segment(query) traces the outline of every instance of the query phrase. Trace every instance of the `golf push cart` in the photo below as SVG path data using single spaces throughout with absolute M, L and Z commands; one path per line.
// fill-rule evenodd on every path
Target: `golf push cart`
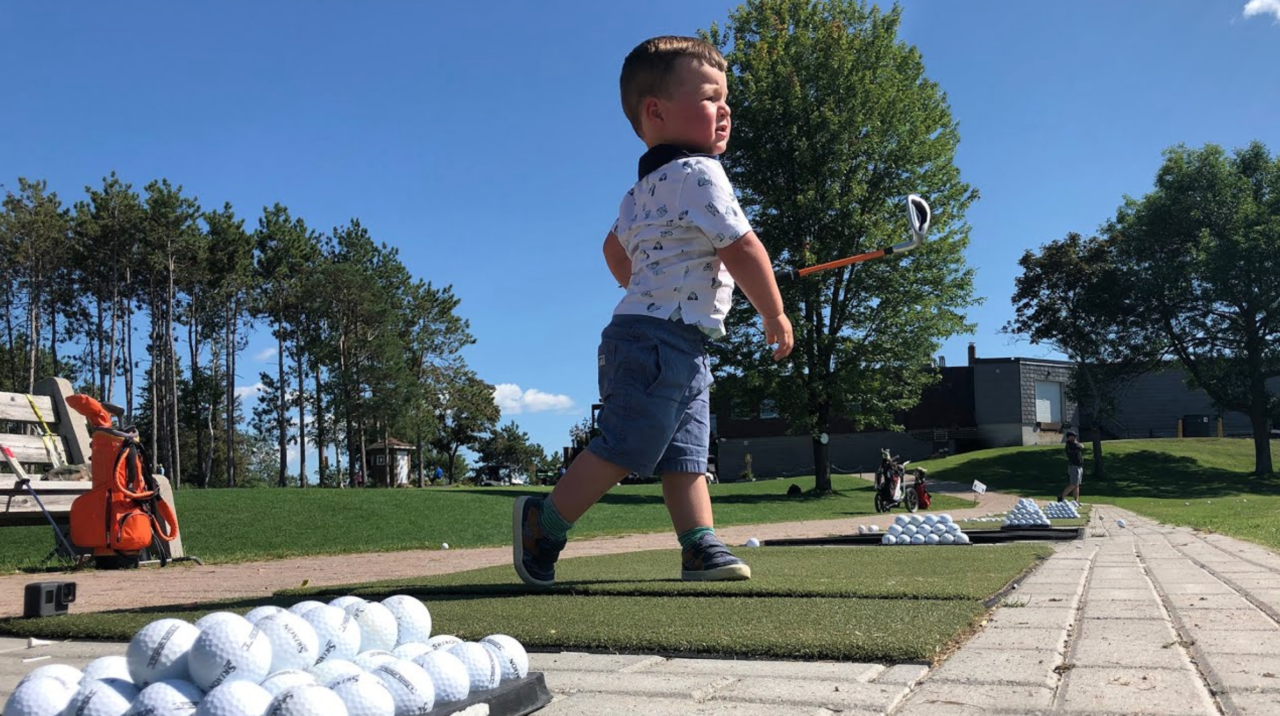
M 901 504 L 909 512 L 914 513 L 921 507 L 928 508 L 931 501 L 927 488 L 926 471 L 922 468 L 911 470 L 913 481 L 911 485 L 906 484 L 907 466 L 911 461 L 899 463 L 896 457 L 887 449 L 881 449 L 882 460 L 875 474 L 875 489 L 874 504 L 877 512 L 888 512 Z

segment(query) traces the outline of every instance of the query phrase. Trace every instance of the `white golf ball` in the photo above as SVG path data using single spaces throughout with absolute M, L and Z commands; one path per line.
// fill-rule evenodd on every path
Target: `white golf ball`
M 78 668 L 65 664 L 48 664 L 35 669 L 19 681 L 19 686 L 31 680 L 42 678 L 53 678 L 64 684 L 69 689 L 77 689 L 85 676 Z
M 274 696 L 261 686 L 245 681 L 234 681 L 222 685 L 207 693 L 195 712 L 195 716 L 265 716 Z
M 247 620 L 240 615 L 234 613 L 223 611 L 219 611 L 210 613 L 202 617 L 193 624 L 198 628 L 203 631 L 218 623 L 229 621 L 242 622 Z
M 382 680 L 394 699 L 396 716 L 424 713 L 433 709 L 435 700 L 434 685 L 430 676 L 417 664 L 407 661 L 402 661 L 392 664 L 383 664 L 372 672 L 376 676 Z
M 970 539 L 968 535 L 963 533 L 955 535 L 955 543 L 965 545 L 970 544 Z
M 910 522 L 913 526 L 919 527 L 924 521 L 922 516 L 918 514 L 911 514 L 909 518 Z
M 355 620 L 359 628 L 361 636 L 359 652 L 374 650 L 389 651 L 398 644 L 398 623 L 395 615 L 383 604 L 376 602 L 364 602 L 359 604 L 348 605 L 345 609 Z
M 349 716 L 345 703 L 336 693 L 326 687 L 318 685 L 304 685 L 291 687 L 273 698 L 265 713 L 270 716 Z
M 413 661 L 425 670 L 431 678 L 435 689 L 435 696 L 438 704 L 454 703 L 466 699 L 470 692 L 470 678 L 466 666 L 454 655 L 446 651 L 433 651 L 419 657 Z
M 328 606 L 323 603 L 315 600 L 308 600 L 297 603 L 287 610 L 299 616 L 303 616 L 312 609 L 321 606 Z
M 114 678 L 132 682 L 132 677 L 129 670 L 127 657 L 121 655 L 109 655 L 94 660 L 85 667 L 82 678 L 86 680 L 91 680 L 109 678 Z
M 936 524 L 938 520 L 936 516 L 932 514 L 924 515 L 923 522 L 931 527 Z
M 895 524 L 890 526 L 886 533 L 888 535 L 896 537 L 901 534 L 902 534 L 903 530 L 901 526 Z
M 337 679 L 326 684 L 346 705 L 349 716 L 396 716 L 396 703 L 389 689 L 379 677 L 371 673 L 364 673 Z
M 939 535 L 931 533 L 925 537 L 925 543 L 928 545 L 935 545 L 939 544 Z
M 397 645 L 391 652 L 398 658 L 411 661 L 419 656 L 432 650 L 428 644 L 420 642 L 410 642 Z
M 948 513 L 943 513 L 938 516 L 938 520 L 946 524 L 953 524 L 953 518 Z
M 271 645 L 272 658 L 268 673 L 289 670 L 305 670 L 316 663 L 319 653 L 319 645 L 318 638 L 313 627 L 301 617 L 283 610 L 277 613 L 263 617 L 256 622 L 256 626 L 264 634 Z
M 952 532 L 944 533 L 938 537 L 939 543 L 945 545 L 952 545 L 955 541 L 955 536 Z
M 936 535 L 940 535 L 948 532 L 946 523 L 937 523 L 933 526 L 932 533 Z
M 745 544 L 746 547 L 754 548 L 760 546 L 760 539 L 753 537 L 747 540 Z
M 282 612 L 288 611 L 278 606 L 261 606 L 249 611 L 244 617 L 249 621 L 255 623 L 263 617 Z
M 248 681 L 258 684 L 269 674 L 273 659 L 271 642 L 260 628 L 246 621 L 240 622 L 222 621 L 203 631 L 191 647 L 189 661 L 191 680 L 204 690 L 209 691 L 228 681 Z
M 333 599 L 327 604 L 348 611 L 347 607 L 354 604 L 366 603 L 365 599 L 352 595 L 346 595 Z
M 456 645 L 463 643 L 463 640 L 456 636 L 448 634 L 439 634 L 429 639 L 426 643 L 427 648 L 431 651 L 440 650 L 447 650 Z
M 905 536 L 909 538 L 917 534 L 917 528 L 913 525 L 909 524 L 902 527 L 901 530 L 901 535 Z
M 899 515 L 894 518 L 894 523 L 900 527 L 904 527 L 911 522 L 908 517 L 904 515 Z
M 325 684 L 339 677 L 364 672 L 359 666 L 350 661 L 338 659 L 329 659 L 308 669 L 307 672 L 313 675 L 318 683 Z
M 959 533 L 962 529 L 959 524 L 953 523 L 948 523 L 946 526 L 946 532 L 951 534 L 955 534 Z
M 481 639 L 479 643 L 494 650 L 501 668 L 501 681 L 504 682 L 526 677 L 529 669 L 529 660 L 527 652 L 521 643 L 511 636 L 502 634 L 494 634 Z
M 866 534 L 867 532 L 867 527 L 863 525 L 859 525 L 858 528 L 858 533 L 861 534 Z
M 881 541 L 881 545 L 896 545 L 897 539 L 893 534 L 886 534 L 882 536 Z
M 188 668 L 188 654 L 201 633 L 195 626 L 182 620 L 169 618 L 150 623 L 137 632 L 127 647 L 126 656 L 133 683 L 142 688 L 161 680 L 172 679 L 191 680 Z
M 1117 522 L 1118 527 L 1123 528 L 1125 528 L 1126 524 L 1124 520 L 1122 519 L 1118 519 Z
M 396 619 L 398 627 L 398 638 L 397 645 L 410 642 L 426 642 L 431 635 L 432 619 L 428 608 L 419 599 L 406 595 L 393 595 L 383 600 L 382 604 L 392 612 Z
M 357 655 L 351 662 L 355 664 L 365 671 L 372 671 L 378 666 L 384 663 L 399 661 L 401 659 L 388 651 L 376 650 L 370 650 Z
M 310 610 L 303 615 L 303 619 L 314 628 L 318 642 L 317 664 L 329 659 L 351 660 L 359 651 L 361 635 L 359 626 L 348 613 L 335 607 L 324 605 Z
M 61 680 L 53 677 L 43 676 L 25 680 L 20 684 L 9 698 L 3 710 L 3 716 L 61 716 L 71 702 L 77 690 L 69 687 Z
M 129 709 L 131 704 L 139 696 L 139 689 L 132 683 L 115 679 L 101 679 L 82 683 L 78 691 L 67 706 L 65 713 L 77 716 L 123 716 Z
M 877 525 L 872 525 L 869 529 L 871 533 L 879 533 L 881 528 Z
M 316 677 L 309 672 L 292 669 L 274 672 L 261 682 L 260 686 L 268 692 L 272 698 L 295 686 L 314 684 L 318 683 Z
M 449 544 L 447 543 L 442 543 L 441 545 L 441 549 L 444 550 L 449 550 L 450 548 Z
M 155 716 L 173 714 L 188 714 L 195 711 L 204 696 L 204 691 L 193 683 L 183 680 L 167 680 L 154 683 L 142 690 L 132 704 L 128 712 L 129 716 Z
M 459 658 L 467 669 L 469 677 L 470 687 L 472 692 L 489 690 L 497 687 L 500 683 L 501 669 L 496 657 L 492 652 L 475 642 L 466 642 L 450 647 L 449 652 Z
M 926 543 L 926 539 L 924 535 L 918 533 L 913 535 L 911 539 L 911 545 L 922 545 Z

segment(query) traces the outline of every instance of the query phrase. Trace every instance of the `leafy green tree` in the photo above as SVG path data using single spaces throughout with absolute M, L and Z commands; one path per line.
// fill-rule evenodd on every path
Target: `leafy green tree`
M 729 95 L 733 108 L 734 136 L 722 161 L 758 234 L 780 267 L 797 268 L 901 242 L 910 235 L 904 196 L 921 192 L 934 210 L 930 240 L 902 258 L 886 258 L 815 275 L 782 287 L 797 346 L 789 361 L 773 363 L 759 320 L 742 294 L 736 294 L 728 338 L 713 354 L 727 392 L 759 398 L 771 397 L 796 432 L 811 435 L 818 493 L 831 491 L 827 445 L 817 438 L 841 412 L 863 427 L 893 428 L 896 415 L 917 403 L 924 388 L 938 379 L 928 360 L 943 339 L 970 330 L 964 310 L 975 304 L 972 273 L 963 256 L 970 230 L 963 216 L 978 192 L 962 181 L 954 160 L 959 134 L 942 89 L 926 76 L 920 52 L 898 38 L 901 9 L 884 10 L 851 0 L 750 0 L 732 12 L 726 28 L 711 26 L 707 39 L 727 51 Z
M 1045 345 L 1063 354 L 1076 365 L 1067 392 L 1084 409 L 1082 417 L 1089 424 L 1080 426 L 1092 436 L 1094 476 L 1103 477 L 1102 431 L 1107 420 L 1114 418 L 1120 395 L 1133 380 L 1158 366 L 1165 354 L 1164 342 L 1152 341 L 1134 301 L 1133 284 L 1124 279 L 1121 268 L 1115 264 L 1115 240 L 1071 234 L 1041 247 L 1038 253 L 1028 249 L 1018 262 L 1023 273 L 1015 279 L 1015 291 L 1012 298 L 1016 316 L 1002 329 L 1006 334 L 1026 336 L 1033 345 Z
M 237 485 L 236 469 L 239 463 L 234 452 L 238 443 L 237 430 L 240 402 L 235 393 L 237 355 L 247 346 L 247 336 L 241 331 L 248 326 L 251 316 L 255 239 L 244 227 L 244 220 L 237 217 L 231 205 L 225 202 L 221 210 L 208 212 L 203 216 L 208 237 L 208 267 L 209 289 L 220 305 L 216 315 L 219 336 L 214 343 L 215 351 L 222 357 L 222 443 L 226 485 L 232 487 Z
M 446 369 L 431 370 L 433 391 L 430 397 L 437 416 L 437 423 L 441 427 L 432 442 L 433 447 L 448 457 L 449 481 L 454 482 L 457 476 L 453 471 L 459 449 L 463 447 L 476 448 L 484 436 L 494 429 L 500 417 L 500 410 L 493 398 L 493 386 L 481 380 L 467 367 L 451 366 Z
M 1140 199 L 1127 198 L 1111 227 L 1128 280 L 1133 282 L 1137 310 L 1146 320 L 1152 335 L 1165 342 L 1190 375 L 1192 384 L 1204 390 L 1221 411 L 1240 411 L 1251 419 L 1255 448 L 1255 473 L 1262 477 L 1273 473 L 1267 420 L 1280 412 L 1280 400 L 1268 382 L 1280 375 L 1280 158 L 1272 157 L 1263 143 L 1255 142 L 1230 154 L 1213 143 L 1196 150 L 1182 145 L 1168 149 L 1156 177 L 1154 190 Z
M 531 442 L 528 435 L 513 421 L 509 421 L 479 441 L 477 448 L 478 457 L 482 468 L 497 473 L 514 471 L 518 474 L 528 474 L 530 468 L 537 469 L 546 457 L 542 446 Z

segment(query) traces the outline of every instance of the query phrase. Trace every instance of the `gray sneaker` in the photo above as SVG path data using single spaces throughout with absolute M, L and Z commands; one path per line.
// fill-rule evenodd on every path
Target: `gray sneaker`
M 555 577 L 555 564 L 566 543 L 565 539 L 556 539 L 543 534 L 540 522 L 543 499 L 523 495 L 515 503 L 513 513 L 513 561 L 516 572 L 525 583 L 532 586 L 553 586 Z
M 730 552 L 728 548 L 712 534 L 704 534 L 691 545 L 682 549 L 682 581 L 721 581 L 748 580 L 751 576 L 751 571 L 749 566 Z

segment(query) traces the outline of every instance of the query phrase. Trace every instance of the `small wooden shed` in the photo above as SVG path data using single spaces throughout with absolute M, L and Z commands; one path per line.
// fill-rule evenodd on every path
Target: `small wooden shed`
M 411 453 L 416 447 L 392 438 L 374 443 L 367 447 L 365 456 L 371 485 L 390 487 L 406 486 L 410 484 L 410 473 Z

